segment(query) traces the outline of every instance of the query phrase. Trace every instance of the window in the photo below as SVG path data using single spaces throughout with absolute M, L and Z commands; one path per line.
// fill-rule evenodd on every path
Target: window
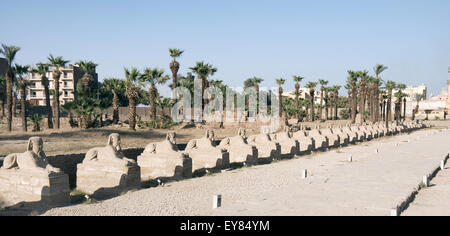
M 35 98 L 36 96 L 36 92 L 32 92 L 31 95 L 32 98 Z
M 67 72 L 64 72 L 64 78 L 67 78 Z
M 64 97 L 68 97 L 68 92 L 66 91 L 64 91 Z

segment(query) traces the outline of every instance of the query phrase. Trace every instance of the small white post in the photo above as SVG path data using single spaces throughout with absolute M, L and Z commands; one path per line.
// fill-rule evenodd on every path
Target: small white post
M 348 162 L 352 162 L 353 160 L 352 156 L 350 156 L 348 160 Z
M 399 216 L 398 212 L 398 208 L 395 208 L 391 209 L 391 211 L 390 215 L 392 216 L 396 216 L 395 217 Z
M 221 207 L 222 196 L 220 195 L 214 195 L 213 198 L 213 209 L 216 209 Z
M 428 176 L 424 176 L 423 178 L 423 182 L 422 180 L 424 186 L 427 187 L 429 187 L 429 183 Z
M 379 153 L 379 149 L 378 148 L 375 150 L 375 154 L 378 154 Z
M 399 143 L 397 143 L 396 142 L 395 147 L 398 147 L 399 145 Z
M 305 169 L 303 170 L 302 171 L 302 179 L 306 179 L 307 177 L 307 170 Z
M 442 160 L 440 166 L 441 170 L 444 170 L 445 168 L 445 160 Z

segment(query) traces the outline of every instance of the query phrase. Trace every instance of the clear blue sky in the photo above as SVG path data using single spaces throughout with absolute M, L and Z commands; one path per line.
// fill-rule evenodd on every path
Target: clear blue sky
M 111 77 L 123 77 L 123 67 L 135 66 L 141 69 L 145 67 L 160 67 L 169 72 L 168 47 L 184 48 L 185 52 L 180 60 L 182 74 L 186 73 L 195 62 L 203 60 L 217 67 L 218 72 L 213 79 L 220 79 L 233 86 L 241 86 L 246 78 L 257 76 L 265 79 L 263 86 L 274 86 L 275 78 L 282 77 L 288 80 L 285 90 L 293 88 L 292 75 L 303 75 L 309 81 L 321 78 L 329 80 L 333 84 L 344 85 L 348 70 L 372 69 L 376 63 L 382 63 L 390 67 L 382 77 L 411 85 L 425 83 L 435 95 L 446 85 L 450 63 L 450 0 L 380 0 L 376 1 L 344 0 L 289 1 L 243 0 L 212 1 L 202 0 L 158 1 L 23 1 L 3 1 L 0 17 L 0 42 L 23 47 L 17 57 L 17 63 L 32 64 L 44 60 L 49 53 L 74 61 L 91 60 L 99 64 L 98 71 L 100 79 Z

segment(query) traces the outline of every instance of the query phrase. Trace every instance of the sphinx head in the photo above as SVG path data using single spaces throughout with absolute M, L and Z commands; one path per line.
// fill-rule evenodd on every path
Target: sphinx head
M 243 128 L 239 128 L 238 132 L 238 136 L 242 137 L 243 138 L 247 137 L 246 136 L 246 130 Z
M 120 135 L 116 133 L 112 133 L 114 134 L 110 134 L 110 136 L 109 136 L 107 145 L 109 145 L 113 147 L 116 151 L 120 151 L 122 150 L 121 147 L 121 142 Z
M 176 133 L 174 132 L 168 132 L 166 138 L 166 140 L 173 144 L 176 144 Z
M 30 151 L 36 154 L 41 157 L 45 156 L 45 155 L 43 151 L 43 139 L 39 137 L 31 137 L 28 142 L 27 151 Z

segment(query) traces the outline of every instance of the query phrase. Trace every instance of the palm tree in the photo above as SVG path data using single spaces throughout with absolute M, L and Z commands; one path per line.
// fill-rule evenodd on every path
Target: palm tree
M 300 83 L 304 78 L 305 77 L 297 76 L 293 76 L 293 79 L 295 83 L 295 100 L 296 108 L 299 113 L 300 110 L 299 104 L 300 88 Z M 297 118 L 299 118 L 299 115 L 301 114 L 297 114 Z
M 123 94 L 124 92 L 125 87 L 125 83 L 124 81 L 119 79 L 112 78 L 110 79 L 105 79 L 102 85 L 103 90 L 109 93 L 113 94 L 113 99 L 112 103 L 113 109 L 113 124 L 118 124 L 119 120 L 119 94 Z
M 13 89 L 13 85 L 14 75 L 13 64 L 15 57 L 17 53 L 20 49 L 20 47 L 14 46 L 9 46 L 2 44 L 2 48 L 0 48 L 0 54 L 4 56 L 7 62 L 6 81 L 6 85 L 7 107 L 7 126 L 8 132 L 12 132 L 12 126 L 13 112 L 12 105 L 13 93 L 12 95 Z
M 279 87 L 278 90 L 278 95 L 279 111 L 279 117 L 282 117 L 283 115 L 283 108 L 282 110 L 283 104 L 283 99 L 282 95 L 283 91 L 282 85 L 283 86 L 285 82 L 285 79 L 281 78 L 277 79 L 276 78 L 276 82 Z
M 6 81 L 4 76 L 2 75 L 0 75 L 0 108 L 2 109 L 2 113 L 0 115 L 0 119 L 4 120 L 3 119 L 3 118 L 5 115 L 5 102 L 4 104 L 5 96 L 5 87 Z
M 322 118 L 322 107 L 323 103 L 324 95 L 325 86 L 329 83 L 329 81 L 321 79 L 319 79 L 319 82 L 321 86 L 320 91 L 321 89 L 320 96 L 321 96 L 320 99 L 320 104 L 321 106 L 319 110 L 319 116 L 321 120 Z
M 49 65 L 44 63 L 38 63 L 35 69 L 33 69 L 33 72 L 39 74 L 41 78 L 41 83 L 44 87 L 45 98 L 47 114 L 47 119 L 48 127 L 49 129 L 53 129 L 52 109 L 50 103 L 50 96 L 49 81 L 47 77 L 47 73 L 49 72 Z
M 391 118 L 392 110 L 391 106 L 392 104 L 392 95 L 393 89 L 397 88 L 396 87 L 396 83 L 393 81 L 390 80 L 386 82 L 385 85 L 388 92 L 387 93 L 387 99 L 386 116 L 386 127 L 388 127 L 388 124 L 391 120 L 392 122 L 392 116 Z
M 339 91 L 341 87 L 341 86 L 336 85 L 332 87 L 331 87 L 333 94 L 334 102 L 333 100 L 334 104 L 334 119 L 337 120 L 338 120 L 338 112 L 339 96 Z
M 211 65 L 206 63 L 206 65 L 203 61 L 201 62 L 197 62 L 195 66 L 189 68 L 193 73 L 197 75 L 197 79 L 201 81 L 202 89 L 202 98 L 204 93 L 204 92 L 208 86 L 208 77 L 213 75 L 217 72 L 217 68 L 216 68 Z M 202 109 L 203 110 L 208 101 L 205 97 L 204 99 Z
M 348 77 L 348 81 L 351 87 L 351 97 L 352 95 L 351 102 L 352 104 L 351 113 L 352 124 L 356 123 L 357 104 L 357 86 L 358 76 L 357 72 L 349 70 L 348 72 L 349 76 Z
M 375 75 L 375 79 L 374 82 L 377 87 L 375 89 L 375 93 L 373 99 L 375 100 L 373 101 L 375 112 L 375 122 L 379 121 L 380 116 L 380 112 L 378 104 L 380 104 L 380 103 L 379 99 L 380 95 L 379 87 L 381 83 L 382 82 L 380 77 L 381 73 L 388 69 L 388 67 L 383 65 L 384 64 L 377 64 L 374 68 Z
M 360 104 L 359 108 L 360 112 L 360 122 L 363 123 L 365 122 L 366 110 L 365 108 L 367 91 L 367 83 L 369 78 L 368 71 L 360 71 L 358 72 L 357 72 L 360 79 L 359 88 L 360 86 Z
M 419 105 L 420 101 L 424 98 L 423 94 L 419 94 L 417 93 L 415 94 L 416 106 L 414 110 L 413 109 L 412 120 L 415 120 L 415 116 L 416 114 L 419 110 Z
M 404 84 L 397 84 L 398 94 L 396 94 L 398 106 L 399 106 L 399 114 L 395 114 L 397 115 L 397 119 L 400 120 L 402 119 L 401 110 L 402 110 L 401 107 L 403 103 L 404 102 L 404 114 L 406 117 L 406 100 L 405 103 L 403 100 L 405 100 L 407 96 L 407 94 L 403 93 L 403 90 L 405 90 L 407 86 Z
M 125 86 L 127 95 L 129 102 L 129 128 L 134 131 L 136 130 L 136 110 L 137 100 L 139 96 L 138 91 L 140 86 L 139 81 L 140 74 L 138 70 L 136 68 L 132 67 L 131 68 L 131 69 L 124 68 L 125 74 Z
M 86 98 L 90 96 L 91 89 L 90 84 L 94 79 L 92 75 L 92 73 L 95 73 L 96 69 L 96 68 L 98 65 L 91 61 L 79 61 L 77 64 L 79 67 L 84 73 L 84 74 L 82 77 L 80 82 L 82 83 L 83 92 L 83 96 Z
M 60 97 L 59 81 L 62 71 L 61 71 L 66 65 L 69 61 L 63 59 L 63 57 L 54 57 L 51 53 L 48 58 L 49 64 L 49 65 L 53 67 L 53 73 L 54 87 L 55 93 L 53 99 L 53 104 L 55 124 L 57 129 L 60 129 L 60 102 L 59 95 Z
M 169 49 L 169 54 L 172 59 L 173 59 L 170 64 L 170 68 L 172 73 L 172 99 L 175 103 L 176 99 L 176 95 L 175 91 L 177 84 L 177 75 L 180 65 L 178 61 L 175 60 L 180 57 L 183 53 L 185 51 L 178 49 Z
M 27 117 L 26 96 L 26 90 L 30 83 L 29 81 L 24 78 L 24 77 L 28 72 L 30 67 L 28 66 L 21 66 L 16 64 L 14 68 L 14 72 L 17 77 L 18 81 L 18 86 L 20 91 L 21 99 L 21 111 L 22 127 L 22 131 L 27 132 Z
M 164 75 L 164 70 L 163 70 L 156 68 L 146 68 L 142 74 L 141 75 L 140 80 L 145 83 L 150 83 L 149 92 L 150 112 L 152 119 L 153 122 L 156 122 L 157 116 L 157 111 L 155 101 L 158 95 L 158 91 L 156 87 L 157 84 L 162 84 L 166 83 L 169 78 L 167 75 Z
M 34 114 L 34 115 L 30 117 L 30 121 L 33 125 L 32 133 L 33 132 L 37 132 L 41 131 L 40 128 L 40 124 L 43 118 L 44 117 L 42 117 L 38 114 Z
M 75 109 L 77 104 L 76 103 L 76 102 L 71 101 L 73 102 L 67 102 L 65 103 L 61 106 L 63 110 L 67 112 L 69 117 L 69 123 L 72 128 L 76 127 L 77 125 L 74 120 L 73 118 L 73 114 L 72 113 L 74 109 Z
M 309 90 L 310 100 L 310 121 L 314 121 L 314 109 L 315 93 L 315 89 L 318 83 L 316 82 L 308 82 L 306 86 Z

